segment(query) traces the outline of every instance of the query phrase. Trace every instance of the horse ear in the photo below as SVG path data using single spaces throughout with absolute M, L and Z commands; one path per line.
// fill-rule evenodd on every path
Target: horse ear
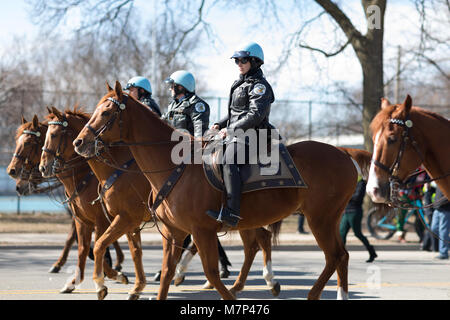
M 411 109 L 412 103 L 412 99 L 410 95 L 408 94 L 404 102 L 403 101 L 403 105 L 404 107 L 406 112 L 409 113 Z
M 114 89 L 117 96 L 120 102 L 122 99 L 123 94 L 122 90 L 122 87 L 119 81 L 116 80 L 115 87 L 115 89 Z
M 21 115 L 21 123 L 23 124 L 27 123 L 27 122 L 24 117 L 25 116 Z
M 39 124 L 39 121 L 37 115 L 34 115 L 33 119 L 32 120 L 32 127 L 35 129 L 37 129 Z
M 381 98 L 381 109 L 384 109 L 390 105 L 390 101 L 389 103 L 388 99 L 384 98 Z
M 48 112 L 49 115 L 50 113 L 51 115 L 52 111 L 47 105 L 46 108 Z
M 113 88 L 109 85 L 108 81 L 105 81 L 107 91 L 109 92 L 113 91 Z
M 58 118 L 62 118 L 62 115 L 60 111 L 53 106 L 52 107 L 52 113 Z

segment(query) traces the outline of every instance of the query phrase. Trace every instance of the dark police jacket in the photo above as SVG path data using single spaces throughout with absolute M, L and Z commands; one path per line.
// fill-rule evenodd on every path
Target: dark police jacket
M 148 106 L 153 112 L 157 113 L 160 118 L 162 115 L 159 107 L 157 103 L 150 97 L 144 97 L 139 101 L 142 103 Z
M 196 138 L 202 137 L 205 131 L 208 130 L 209 124 L 210 109 L 208 104 L 203 100 L 194 94 L 190 93 L 185 98 L 180 101 L 173 100 L 168 107 L 168 111 L 162 118 L 168 122 L 177 129 L 185 129 Z
M 234 130 L 239 129 L 246 130 L 251 128 L 258 129 L 270 129 L 274 128 L 269 122 L 269 116 L 271 104 L 275 100 L 272 88 L 263 75 L 263 71 L 259 68 L 253 71 L 249 71 L 246 75 L 241 75 L 239 80 L 234 82 L 231 89 L 228 106 L 228 115 L 217 123 L 221 129 L 227 127 Z

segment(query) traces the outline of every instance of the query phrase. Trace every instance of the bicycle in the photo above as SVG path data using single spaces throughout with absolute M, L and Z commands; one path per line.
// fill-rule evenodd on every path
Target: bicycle
M 390 208 L 387 213 L 383 213 L 379 212 L 377 207 L 373 207 L 368 211 L 367 224 L 368 229 L 371 235 L 377 239 L 384 240 L 390 239 L 394 235 L 397 230 L 396 224 L 397 226 L 399 212 L 400 208 Z M 424 227 L 422 221 L 426 223 L 426 228 L 431 228 L 425 217 L 422 203 L 420 200 L 416 200 L 412 203 L 419 209 L 410 209 L 405 216 L 404 221 L 405 230 L 413 227 L 421 242 L 424 234 Z M 412 216 L 415 217 L 414 221 L 410 221 Z M 421 219 L 417 216 L 420 215 Z

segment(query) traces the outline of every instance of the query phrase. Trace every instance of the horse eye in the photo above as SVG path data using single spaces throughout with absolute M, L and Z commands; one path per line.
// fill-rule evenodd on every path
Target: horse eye
M 50 134 L 51 138 L 53 138 L 57 137 L 57 134 L 53 133 Z
M 108 111 L 103 111 L 101 114 L 101 116 L 109 116 L 110 112 Z
M 387 140 L 388 144 L 394 144 L 397 140 L 398 139 L 394 136 L 389 136 Z

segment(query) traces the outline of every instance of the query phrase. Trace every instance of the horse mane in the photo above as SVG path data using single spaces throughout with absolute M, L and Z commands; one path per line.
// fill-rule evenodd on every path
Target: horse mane
M 66 108 L 63 113 L 62 111 L 61 113 L 74 116 L 74 117 L 78 117 L 83 119 L 89 121 L 91 115 L 83 110 L 84 109 L 77 104 L 72 108 L 74 109 Z M 54 117 L 58 117 L 55 113 L 51 112 L 46 116 L 46 120 L 48 121 L 52 119 Z
M 77 104 L 76 104 L 73 109 L 74 110 L 71 110 L 68 108 L 64 111 L 66 114 L 81 118 L 85 120 L 89 121 L 91 114 L 88 113 L 83 110 L 84 109 Z
M 444 117 L 441 115 L 435 112 L 418 107 L 412 107 L 411 112 L 412 113 L 417 113 L 421 114 L 422 113 L 439 121 L 443 121 L 448 123 L 449 120 Z

